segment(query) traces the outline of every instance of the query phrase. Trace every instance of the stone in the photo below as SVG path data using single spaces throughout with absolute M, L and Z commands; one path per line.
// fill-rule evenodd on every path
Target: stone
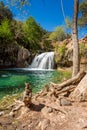
M 22 47 L 20 47 L 18 51 L 18 55 L 17 64 L 18 67 L 26 67 L 24 66 L 28 65 L 28 61 L 30 57 L 30 53 L 26 48 Z
M 48 108 L 48 113 L 54 112 L 53 111 L 53 109 L 52 108 Z
M 49 119 L 45 119 L 41 122 L 40 126 L 41 124 L 41 130 L 46 130 L 46 129 L 50 124 L 50 120 Z
M 7 67 L 5 68 L 12 67 L 25 67 L 29 65 L 27 64 L 31 62 L 30 51 L 27 49 L 21 46 L 16 43 L 10 43 L 12 44 L 8 44 L 8 46 L 4 45 L 0 45 L 0 68 L 4 68 Z
M 15 113 L 12 111 L 8 114 L 13 117 L 15 116 Z
M 72 105 L 71 101 L 68 100 L 64 98 L 60 98 L 60 106 L 71 106 Z
M 5 114 L 3 110 L 2 112 L 1 110 L 0 115 L 1 116 Z

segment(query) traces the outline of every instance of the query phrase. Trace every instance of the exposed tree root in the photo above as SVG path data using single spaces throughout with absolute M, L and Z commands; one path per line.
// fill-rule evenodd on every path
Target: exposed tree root
M 51 83 L 50 86 L 46 85 L 44 89 L 40 92 L 36 94 L 36 95 L 32 97 L 32 92 L 29 87 L 29 84 L 25 84 L 28 86 L 26 88 L 25 86 L 25 91 L 23 99 L 23 101 L 17 100 L 15 100 L 15 104 L 14 106 L 10 106 L 10 107 L 14 107 L 10 113 L 10 115 L 15 116 L 15 112 L 16 113 L 21 109 L 20 113 L 21 111 L 21 113 L 19 117 L 21 118 L 27 111 L 28 110 L 32 109 L 32 105 L 30 104 L 35 103 L 38 101 L 39 104 L 42 104 L 47 107 L 52 108 L 52 109 L 60 112 L 64 114 L 68 114 L 67 113 L 62 106 L 67 106 L 68 104 L 70 105 L 71 102 L 71 104 L 72 106 L 71 100 L 70 102 L 65 99 L 65 97 L 69 97 L 70 93 L 75 89 L 77 85 L 86 74 L 86 72 L 82 71 L 80 72 L 74 77 L 66 81 L 65 81 L 61 84 L 57 84 Z M 57 101 L 58 99 L 59 103 Z M 22 106 L 22 110 L 21 108 Z M 39 108 L 39 105 L 38 106 Z
M 63 82 L 64 83 L 59 84 L 55 84 L 51 82 L 51 84 L 49 84 L 58 90 L 56 91 L 59 91 L 63 89 L 65 87 L 70 85 L 74 85 L 78 84 L 81 80 L 86 74 L 86 72 L 82 71 L 80 71 L 77 75 L 68 80 Z

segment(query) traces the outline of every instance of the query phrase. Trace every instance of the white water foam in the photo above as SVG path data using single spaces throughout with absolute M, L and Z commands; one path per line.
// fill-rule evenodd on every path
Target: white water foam
M 54 52 L 46 52 L 35 56 L 34 60 L 33 61 L 29 67 L 29 69 L 36 70 L 44 70 L 42 69 L 47 70 L 45 69 L 50 70 L 52 70 L 54 67 Z

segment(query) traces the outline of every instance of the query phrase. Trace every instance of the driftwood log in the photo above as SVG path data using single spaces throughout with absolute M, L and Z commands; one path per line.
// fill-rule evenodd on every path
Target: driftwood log
M 56 84 L 51 82 L 50 86 L 52 86 L 56 89 L 58 90 L 56 91 L 59 91 L 63 89 L 64 87 L 72 85 L 77 85 L 86 74 L 86 72 L 84 71 L 80 71 L 77 75 L 68 80 L 63 82 L 64 83 L 58 84 Z M 71 89 L 70 87 L 69 89 Z M 66 91 L 67 91 L 67 90 L 66 89 Z
M 67 92 L 67 95 L 70 91 L 71 92 L 77 87 L 73 85 L 69 85 L 71 86 L 68 86 L 59 91 L 56 92 L 57 95 L 59 95 L 59 94 Z

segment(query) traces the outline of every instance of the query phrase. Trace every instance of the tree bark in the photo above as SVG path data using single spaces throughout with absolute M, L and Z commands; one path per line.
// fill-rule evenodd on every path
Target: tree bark
M 79 0 L 74 0 L 74 14 L 73 21 L 72 30 L 72 34 L 73 48 L 73 71 L 72 76 L 74 76 L 79 72 L 80 68 L 80 62 L 79 53 L 79 49 L 78 36 L 78 25 L 77 27 L 78 14 Z

